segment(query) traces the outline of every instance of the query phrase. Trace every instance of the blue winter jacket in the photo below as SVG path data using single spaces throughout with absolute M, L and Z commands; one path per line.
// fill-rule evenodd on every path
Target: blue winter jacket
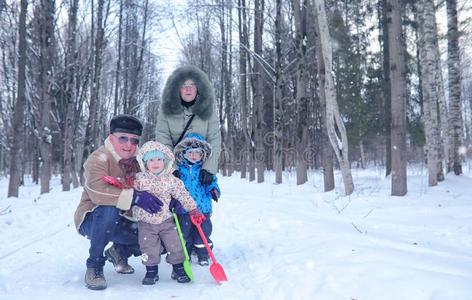
M 218 177 L 214 176 L 213 181 L 206 187 L 201 184 L 199 178 L 200 173 L 202 169 L 201 163 L 193 164 L 189 163 L 185 158 L 183 162 L 178 164 L 178 168 L 180 173 L 180 179 L 183 181 L 186 188 L 190 194 L 194 199 L 197 205 L 198 210 L 203 213 L 206 214 L 212 213 L 212 204 L 211 189 L 216 188 L 219 194 L 220 196 L 220 189 L 217 182 L 217 178 Z

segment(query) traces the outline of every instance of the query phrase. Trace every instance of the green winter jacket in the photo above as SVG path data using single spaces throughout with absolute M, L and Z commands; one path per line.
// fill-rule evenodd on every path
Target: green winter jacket
M 213 90 L 206 74 L 196 67 L 191 65 L 178 68 L 171 74 L 166 83 L 163 93 L 161 106 L 158 117 L 157 125 L 156 140 L 167 146 L 172 150 L 177 142 L 192 114 L 196 114 L 186 133 L 197 133 L 203 136 L 212 148 L 212 153 L 208 160 L 204 163 L 203 168 L 215 175 L 218 169 L 218 161 L 221 150 L 221 136 L 219 122 L 215 108 L 215 100 Z M 195 104 L 188 108 L 181 105 L 180 90 L 181 85 L 188 79 L 192 79 L 195 83 L 197 87 L 197 99 Z

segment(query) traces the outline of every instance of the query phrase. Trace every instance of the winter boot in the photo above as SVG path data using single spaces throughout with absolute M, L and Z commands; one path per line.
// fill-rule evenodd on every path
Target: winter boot
M 175 280 L 180 283 L 187 283 L 191 281 L 189 277 L 187 275 L 184 270 L 183 263 L 179 263 L 181 264 L 174 264 L 173 266 L 173 270 L 171 276 L 172 279 Z
M 128 264 L 128 259 L 124 257 L 121 256 L 118 252 L 115 246 L 114 245 L 105 251 L 105 255 L 108 261 L 110 261 L 114 266 L 115 270 L 117 273 L 126 274 L 130 274 L 134 273 L 134 268 Z
M 158 271 L 158 267 L 157 265 L 155 266 L 146 266 L 146 271 L 147 271 L 143 280 L 142 279 L 142 284 L 145 285 L 153 285 L 159 280 Z
M 198 264 L 201 266 L 208 266 L 209 264 L 209 258 L 205 256 L 199 256 L 198 259 Z
M 92 290 L 102 290 L 106 289 L 107 285 L 107 283 L 103 273 L 103 267 L 99 267 L 97 268 L 87 268 L 87 270 L 85 274 L 85 281 L 86 287 Z

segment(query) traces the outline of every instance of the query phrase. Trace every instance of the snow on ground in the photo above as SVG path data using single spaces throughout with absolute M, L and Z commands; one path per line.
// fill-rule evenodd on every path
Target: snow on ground
M 232 299 L 264 299 L 371 300 L 384 299 L 445 300 L 472 299 L 472 174 L 468 169 L 463 176 L 448 175 L 446 181 L 433 188 L 428 188 L 426 170 L 419 168 L 409 169 L 407 197 L 390 197 L 390 179 L 383 177 L 383 169 L 366 170 L 353 170 L 356 191 L 349 197 L 344 196 L 339 174 L 336 191 L 326 193 L 322 192 L 322 174 L 312 173 L 308 183 L 297 187 L 294 173 L 285 173 L 283 185 L 273 185 L 273 174 L 267 173 L 265 183 L 259 184 L 239 178 L 239 174 L 226 178 L 220 177 L 223 197 L 216 205 L 213 218 L 214 228 L 215 255 L 227 274 L 229 281 L 221 285 L 216 284 L 207 268 L 192 263 L 195 282 L 188 284 L 179 284 L 170 279 L 171 267 L 163 261 L 160 266 L 160 280 L 155 286 L 141 286 L 145 271 L 138 258 L 131 258 L 130 262 L 136 269 L 136 274 L 124 275 L 115 273 L 111 264 L 107 263 L 104 270 L 109 287 L 103 291 L 90 291 L 83 285 L 85 261 L 88 255 L 88 240 L 77 234 L 73 224 L 73 214 L 80 197 L 81 189 L 63 193 L 58 178 L 54 179 L 50 194 L 39 195 L 39 187 L 29 181 L 20 190 L 20 198 L 6 198 L 8 183 L 7 178 L 0 181 L 0 299 Z

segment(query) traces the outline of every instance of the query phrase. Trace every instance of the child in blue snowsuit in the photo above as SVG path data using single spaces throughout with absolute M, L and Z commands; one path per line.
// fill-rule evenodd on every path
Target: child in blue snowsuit
M 212 230 L 212 224 L 210 219 L 212 212 L 212 198 L 216 203 L 220 195 L 220 190 L 215 176 L 210 184 L 204 186 L 199 179 L 200 173 L 202 169 L 202 164 L 211 156 L 211 146 L 201 135 L 194 133 L 189 133 L 175 146 L 174 151 L 178 168 L 178 172 L 173 173 L 177 176 L 184 182 L 186 188 L 196 203 L 198 210 L 207 217 L 201 224 L 202 229 L 211 248 L 213 248 L 213 243 L 210 238 Z M 194 249 L 198 257 L 198 263 L 203 266 L 209 265 L 208 254 L 197 229 L 190 220 L 189 213 L 177 212 L 183 235 L 185 239 L 187 250 L 190 256 Z

